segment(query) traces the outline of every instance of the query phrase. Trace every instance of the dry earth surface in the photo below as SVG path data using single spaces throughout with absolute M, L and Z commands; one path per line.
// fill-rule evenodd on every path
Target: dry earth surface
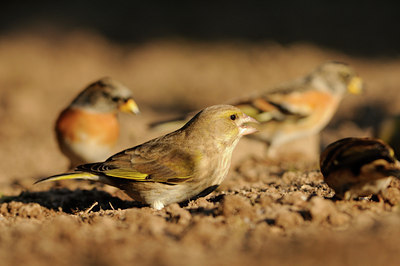
M 243 138 L 234 153 L 235 159 L 228 176 L 218 190 L 207 197 L 181 205 L 173 204 L 158 212 L 136 203 L 117 189 L 87 182 L 73 181 L 32 185 L 38 178 L 65 171 L 68 163 L 56 146 L 53 125 L 57 115 L 85 85 L 101 77 L 110 76 L 121 81 L 131 88 L 143 114 L 139 116 L 120 115 L 122 130 L 121 141 L 115 151 L 136 145 L 161 133 L 148 130 L 147 124 L 263 89 L 303 75 L 322 62 L 332 59 L 351 63 L 365 81 L 367 90 L 363 96 L 347 96 L 331 123 L 322 133 L 322 146 L 345 136 L 372 136 L 383 118 L 400 113 L 400 95 L 398 89 L 400 82 L 400 58 L 358 58 L 335 51 L 300 43 L 287 46 L 271 43 L 196 43 L 179 40 L 168 41 L 160 40 L 137 45 L 118 45 L 89 32 L 78 32 L 55 36 L 42 36 L 26 34 L 2 36 L 0 42 L 0 265 L 281 265 L 400 265 L 400 182 L 394 180 L 384 195 L 385 202 L 379 202 L 372 198 L 346 202 L 332 200 L 334 193 L 323 181 L 316 161 L 303 160 L 296 156 L 275 160 L 266 160 L 261 144 Z

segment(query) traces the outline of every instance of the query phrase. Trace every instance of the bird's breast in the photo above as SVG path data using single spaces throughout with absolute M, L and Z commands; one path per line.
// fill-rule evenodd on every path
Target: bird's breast
M 119 124 L 116 115 L 112 113 L 100 113 L 88 112 L 84 110 L 70 108 L 62 112 L 56 123 L 56 130 L 58 135 L 69 141 L 77 142 L 92 141 L 100 143 L 109 144 L 110 146 L 114 145 L 118 138 L 119 134 Z

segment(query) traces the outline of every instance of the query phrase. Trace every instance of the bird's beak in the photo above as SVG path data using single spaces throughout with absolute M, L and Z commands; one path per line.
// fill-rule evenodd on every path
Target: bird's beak
M 136 103 L 133 99 L 130 98 L 119 106 L 119 111 L 124 112 L 138 114 L 140 114 L 140 111 Z
M 239 127 L 239 135 L 244 136 L 244 135 L 248 135 L 254 133 L 258 131 L 258 129 L 247 124 L 251 123 L 255 124 L 259 124 L 259 122 L 255 119 L 249 116 L 246 115 L 245 114 L 241 120 L 241 124 Z
M 355 77 L 353 77 L 350 81 L 347 88 L 350 93 L 355 94 L 357 95 L 362 93 L 363 91 L 363 82 L 361 78 L 357 76 Z

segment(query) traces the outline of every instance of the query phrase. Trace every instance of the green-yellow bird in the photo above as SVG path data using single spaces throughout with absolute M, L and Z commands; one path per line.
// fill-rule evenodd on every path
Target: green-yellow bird
M 134 199 L 158 210 L 171 203 L 181 202 L 209 194 L 222 182 L 228 172 L 233 150 L 242 136 L 256 132 L 255 128 L 247 123 L 257 123 L 256 120 L 246 115 L 238 108 L 228 105 L 217 105 L 203 109 L 181 128 L 173 132 L 120 152 L 112 156 L 103 162 L 80 165 L 71 173 L 66 173 L 41 179 L 36 182 L 51 181 L 71 179 L 83 179 L 101 182 L 121 189 Z

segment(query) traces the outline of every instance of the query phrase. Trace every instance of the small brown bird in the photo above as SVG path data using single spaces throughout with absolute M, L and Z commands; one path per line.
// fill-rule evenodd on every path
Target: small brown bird
M 233 150 L 242 136 L 253 133 L 257 130 L 246 123 L 258 123 L 254 119 L 246 115 L 238 108 L 227 105 L 217 105 L 206 108 L 198 113 L 186 124 L 175 132 L 159 137 L 137 146 L 123 151 L 111 157 L 104 162 L 81 165 L 76 168 L 75 172 L 53 176 L 42 179 L 37 182 L 71 179 L 83 179 L 101 182 L 122 189 L 135 200 L 147 204 L 156 209 L 161 209 L 166 205 L 191 199 L 209 194 L 222 182 L 228 172 Z
M 276 148 L 289 141 L 310 135 L 319 133 L 329 122 L 335 113 L 346 91 L 355 94 L 361 93 L 362 89 L 362 80 L 349 65 L 342 63 L 330 61 L 319 66 L 306 76 L 301 78 L 281 85 L 273 89 L 231 102 L 235 106 L 239 108 L 248 115 L 253 117 L 260 122 L 259 133 L 250 136 L 270 144 L 268 152 L 271 156 L 276 152 Z
M 320 168 L 324 177 L 324 181 L 335 191 L 337 197 L 347 200 L 372 194 L 380 196 L 380 193 L 387 188 L 390 183 L 392 177 L 400 178 L 400 165 L 395 157 L 392 148 L 379 139 L 367 138 L 344 138 L 329 145 L 322 153 L 320 159 Z
M 137 105 L 133 99 L 130 90 L 120 83 L 110 78 L 103 78 L 91 84 L 80 93 L 65 110 L 63 110 L 56 121 L 55 130 L 59 146 L 63 154 L 69 158 L 71 169 L 80 164 L 104 160 L 111 155 L 112 149 L 116 144 L 119 136 L 119 123 L 117 117 L 117 111 L 139 114 L 139 110 Z

